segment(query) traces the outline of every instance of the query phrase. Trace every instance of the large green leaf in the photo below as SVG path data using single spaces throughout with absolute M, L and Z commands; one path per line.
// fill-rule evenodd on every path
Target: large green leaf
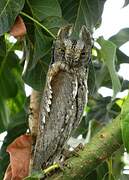
M 33 16 L 35 17 L 40 21 L 41 21 L 50 16 L 57 16 L 61 17 L 62 16 L 61 11 L 60 5 L 59 4 L 57 0 L 28 0 L 29 8 L 30 6 Z
M 43 34 L 42 30 L 37 25 L 35 28 L 35 36 L 34 51 L 33 58 L 32 67 L 34 67 L 40 59 L 49 54 L 51 49 L 52 43 L 52 38 L 49 37 Z
M 46 19 L 42 21 L 42 24 L 47 28 L 56 36 L 58 31 L 60 27 L 64 26 L 69 23 L 61 17 L 55 16 L 50 16 L 52 17 L 47 17 Z
M 18 89 L 15 76 L 14 76 L 13 72 L 13 68 L 17 68 L 19 67 L 18 62 L 19 61 L 17 57 L 14 53 L 15 52 L 10 52 L 6 57 L 6 53 L 4 57 L 0 57 L 0 88 L 1 86 L 0 95 L 1 97 L 8 98 L 15 97 L 17 93 Z
M 1 35 L 5 32 L 9 31 L 11 26 L 12 26 L 15 20 L 15 19 L 23 7 L 24 5 L 24 0 L 0 0 L 0 35 Z
M 120 30 L 116 35 L 112 36 L 109 40 L 113 42 L 113 43 L 117 45 L 117 47 L 119 47 L 128 41 L 129 41 L 129 28 L 125 28 L 125 29 Z
M 122 136 L 124 145 L 128 153 L 129 153 L 129 94 L 128 96 L 124 103 L 123 104 L 121 114 L 121 122 Z
M 69 23 L 73 23 L 75 27 L 75 30 L 78 32 L 82 26 L 82 25 L 86 25 L 92 32 L 93 30 L 93 28 L 98 24 L 96 23 L 100 23 L 99 20 L 101 20 L 101 17 L 105 0 L 102 1 L 102 0 L 68 0 L 64 1 L 60 0 L 59 2 L 60 2 L 62 8 L 62 12 L 63 16 Z
M 116 52 L 116 48 L 115 44 L 114 44 L 110 41 L 105 40 L 102 38 L 101 37 L 98 41 L 101 47 L 101 51 L 100 49 L 101 55 L 103 60 L 107 66 L 111 77 L 113 90 L 114 92 L 114 96 L 121 90 L 121 86 L 120 81 L 116 72 L 115 68 Z
M 8 49 L 7 43 L 9 46 L 9 43 L 6 38 L 1 37 L 0 46 L 1 47 L 0 52 L 0 100 L 0 133 L 8 129 L 11 123 L 11 116 L 19 112 L 23 109 L 23 107 L 25 100 L 25 95 L 23 83 L 21 76 L 22 69 L 19 64 L 19 60 L 18 58 L 12 49 Z M 13 125 L 15 125 L 15 122 L 13 122 Z
M 31 65 L 31 61 L 30 63 L 25 74 L 24 74 L 23 78 L 25 82 L 26 83 L 32 87 L 33 88 L 40 91 L 41 89 L 42 91 L 45 84 L 47 71 L 48 71 L 48 66 L 50 62 L 50 52 L 48 55 L 41 59 L 39 59 L 35 67 L 30 69 L 29 68 Z
M 50 55 L 51 54 L 52 40 L 53 40 L 47 32 L 37 24 L 30 20 L 25 18 L 25 21 L 27 25 L 28 33 L 28 37 L 29 39 L 27 43 L 27 50 L 30 53 L 26 53 L 28 57 L 27 58 L 29 61 L 28 67 L 26 72 L 23 77 L 26 83 L 30 85 L 32 87 L 38 90 L 42 90 L 45 83 L 46 75 L 51 58 Z M 56 35 L 58 30 L 61 26 L 65 24 L 66 20 L 65 22 L 61 17 L 61 9 L 59 4 L 57 0 L 53 1 L 36 1 L 32 0 L 34 1 L 27 1 L 28 3 L 28 14 L 32 14 L 33 18 L 37 21 L 37 19 L 39 20 L 41 25 L 45 26 L 48 30 Z M 37 76 L 39 80 L 37 82 Z M 32 33 L 32 29 L 33 27 L 33 31 Z

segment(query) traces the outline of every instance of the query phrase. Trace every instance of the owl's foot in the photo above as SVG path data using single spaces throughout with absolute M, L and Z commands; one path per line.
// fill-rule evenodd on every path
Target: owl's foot
M 47 175 L 48 175 L 54 172 L 55 170 L 59 169 L 63 170 L 62 169 L 59 163 L 54 163 L 54 164 L 50 166 L 43 170 L 44 174 Z
M 78 151 L 81 150 L 85 149 L 84 148 L 84 146 L 81 142 L 76 148 L 75 147 L 73 151 L 69 151 L 68 149 L 63 149 L 63 152 L 62 153 L 64 157 L 64 160 L 69 159 L 69 158 L 74 156 L 78 157 L 79 155 Z

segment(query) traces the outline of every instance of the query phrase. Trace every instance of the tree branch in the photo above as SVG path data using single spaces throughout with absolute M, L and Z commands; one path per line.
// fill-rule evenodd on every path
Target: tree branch
M 89 144 L 86 144 L 84 150 L 79 152 L 79 156 L 77 157 L 73 157 L 67 160 L 66 162 L 67 166 L 64 167 L 64 171 L 57 173 L 46 179 L 51 180 L 67 180 L 72 179 L 76 180 L 81 179 L 85 179 L 85 177 L 89 175 L 96 167 L 109 157 L 117 150 L 119 149 L 122 144 L 122 140 L 120 122 L 120 116 L 119 116 L 111 123 L 110 123 L 106 126 L 92 138 Z

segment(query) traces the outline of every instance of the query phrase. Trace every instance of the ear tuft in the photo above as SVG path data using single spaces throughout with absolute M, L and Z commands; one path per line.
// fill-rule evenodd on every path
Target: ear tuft
M 83 25 L 80 31 L 79 35 L 80 39 L 84 41 L 85 44 L 88 44 L 92 46 L 92 44 L 91 40 L 92 40 L 90 32 L 88 30 L 85 25 Z
M 57 34 L 57 38 L 62 40 L 67 39 L 68 39 L 68 37 L 72 34 L 73 26 L 72 25 L 68 25 L 66 26 L 65 26 L 59 29 L 59 30 Z

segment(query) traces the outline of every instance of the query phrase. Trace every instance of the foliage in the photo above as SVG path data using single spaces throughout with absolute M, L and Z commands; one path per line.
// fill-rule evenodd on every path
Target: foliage
M 0 133 L 7 131 L 7 135 L 4 140 L 0 153 L 0 180 L 3 176 L 8 163 L 8 155 L 6 152 L 6 147 L 17 137 L 26 132 L 28 125 L 27 121 L 28 107 L 29 102 L 24 89 L 24 83 L 39 91 L 43 90 L 45 82 L 47 70 L 51 59 L 51 51 L 52 43 L 60 27 L 70 23 L 74 24 L 75 34 L 77 36 L 80 28 L 84 23 L 91 32 L 91 33 L 101 25 L 101 18 L 104 6 L 105 0 L 51 0 L 6 0 L 1 0 L 0 7 Z M 119 114 L 121 110 L 121 105 L 119 105 L 116 95 L 120 90 L 128 89 L 129 83 L 118 76 L 117 72 L 121 63 L 129 63 L 129 57 L 120 51 L 119 47 L 129 40 L 129 28 L 125 28 L 112 37 L 108 40 L 105 40 L 102 36 L 95 40 L 102 48 L 93 47 L 93 52 L 92 63 L 88 66 L 90 67 L 88 83 L 89 91 L 89 99 L 88 106 L 86 109 L 87 116 L 84 116 L 80 125 L 75 134 L 75 137 L 81 133 L 85 138 L 88 131 L 88 125 L 89 121 L 92 122 L 91 129 L 91 136 L 102 127 L 102 125 L 108 122 Z M 16 44 L 9 41 L 9 33 L 15 22 L 17 16 L 21 16 L 26 27 L 27 31 L 26 36 L 18 37 Z M 128 115 L 125 110 L 128 104 L 122 108 L 123 116 L 123 122 L 122 126 L 123 130 L 123 138 L 126 145 L 127 151 L 129 151 L 128 136 Z M 108 174 L 109 166 L 104 164 L 95 171 L 94 172 L 98 179 L 105 179 Z M 103 86 L 112 88 L 114 92 L 114 97 L 105 97 L 105 98 L 98 94 L 98 89 Z M 19 59 L 14 50 L 19 50 L 23 51 L 23 58 Z M 124 6 L 128 5 L 128 1 L 126 0 Z M 115 164 L 116 160 L 114 157 L 113 164 Z M 120 170 L 117 174 L 117 178 L 120 174 Z M 28 66 L 25 68 L 25 63 Z M 117 157 L 122 155 L 118 154 Z M 24 71 L 22 76 L 23 69 Z

